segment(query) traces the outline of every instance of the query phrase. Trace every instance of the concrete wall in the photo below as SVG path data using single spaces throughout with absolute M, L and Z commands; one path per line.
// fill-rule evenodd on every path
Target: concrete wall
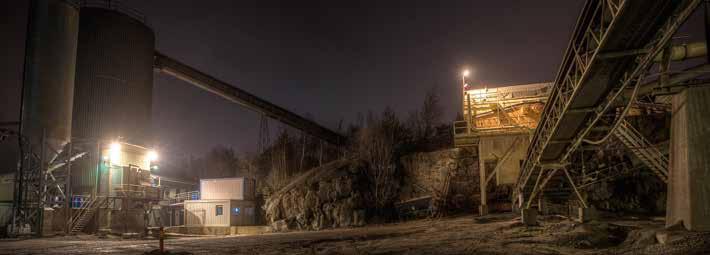
M 497 164 L 502 164 L 501 168 L 497 174 L 495 180 L 497 185 L 506 184 L 515 184 L 520 173 L 520 166 L 522 161 L 526 158 L 527 150 L 529 144 L 528 135 L 523 135 L 493 136 L 480 138 L 479 147 L 479 166 L 481 169 L 485 168 L 487 173 L 491 173 Z M 501 161 L 507 151 L 515 142 L 516 144 L 507 160 Z
M 67 223 L 66 212 L 64 209 L 60 208 L 52 209 L 54 208 L 44 208 L 43 220 L 43 224 L 42 235 L 45 236 L 52 236 L 56 234 L 64 234 L 66 223 Z
M 144 205 L 139 201 L 124 200 L 120 202 L 119 201 L 121 210 L 115 209 L 101 209 L 97 215 L 99 217 L 98 222 L 100 222 L 99 228 L 109 227 L 113 233 L 142 233 L 149 224 L 146 220 Z M 92 229 L 87 226 L 87 230 Z M 151 220 L 149 216 L 147 220 Z
M 682 222 L 685 227 L 690 230 L 705 231 L 710 230 L 710 144 L 707 139 L 710 135 L 710 118 L 707 114 L 710 110 L 710 87 L 696 87 L 687 89 L 680 93 L 673 96 L 672 105 L 670 167 L 667 207 L 666 223 L 670 225 Z
M 0 176 L 0 202 L 10 202 L 14 200 L 14 174 L 6 174 Z

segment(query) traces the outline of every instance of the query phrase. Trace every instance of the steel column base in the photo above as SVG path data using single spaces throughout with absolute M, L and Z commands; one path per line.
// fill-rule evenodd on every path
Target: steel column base
M 538 212 L 536 208 L 525 208 L 521 209 L 521 221 L 524 225 L 529 226 L 537 226 L 538 224 L 537 220 Z
M 482 216 L 489 214 L 489 206 L 484 204 L 485 205 L 479 205 L 479 215 Z

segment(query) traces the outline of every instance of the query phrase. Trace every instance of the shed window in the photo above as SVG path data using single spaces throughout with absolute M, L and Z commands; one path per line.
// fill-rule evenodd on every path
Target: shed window
M 237 216 L 240 215 L 240 211 L 241 211 L 239 207 L 235 207 L 237 208 L 233 208 L 233 215 Z
M 223 214 L 223 206 L 221 205 L 216 205 L 216 216 L 224 215 Z

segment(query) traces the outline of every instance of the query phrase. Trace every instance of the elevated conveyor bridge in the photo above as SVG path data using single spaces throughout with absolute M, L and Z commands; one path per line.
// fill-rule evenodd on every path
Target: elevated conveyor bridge
M 652 65 L 655 57 L 669 44 L 671 37 L 701 2 L 697 0 L 672 1 L 668 0 L 651 1 L 641 0 L 587 0 L 581 12 L 539 123 L 532 138 L 513 196 L 514 201 L 524 208 L 529 208 L 536 195 L 553 182 L 567 179 L 572 184 L 568 192 L 575 191 L 580 198 L 580 202 L 586 207 L 573 182 L 566 165 L 572 153 L 584 142 L 594 144 L 607 139 L 622 120 L 626 112 L 617 110 L 633 100 L 645 73 Z
M 345 145 L 346 139 L 344 136 L 321 125 L 309 119 L 303 117 L 286 109 L 267 101 L 239 88 L 211 76 L 165 55 L 159 52 L 155 52 L 155 69 L 160 72 L 170 75 L 187 82 L 199 88 L 241 105 L 249 109 L 268 117 L 300 130 L 308 134 L 323 140 L 333 145 L 340 146 Z

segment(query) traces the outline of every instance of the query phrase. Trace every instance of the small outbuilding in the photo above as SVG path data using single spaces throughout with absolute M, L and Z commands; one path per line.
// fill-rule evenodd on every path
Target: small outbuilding
M 186 212 L 185 217 L 185 226 L 190 227 L 220 227 L 243 226 L 255 225 L 255 206 L 254 201 L 236 200 L 190 200 L 184 202 L 184 207 Z
M 254 200 L 255 192 L 255 180 L 243 177 L 237 177 L 235 178 L 227 178 L 205 179 L 200 179 L 200 198 L 203 200 L 212 200 L 216 199 L 229 200 Z
M 240 178 L 200 179 L 200 200 L 188 200 L 184 201 L 185 218 L 185 226 L 189 228 L 193 228 L 197 227 L 215 229 L 239 226 L 248 226 L 256 224 L 256 205 L 254 201 L 255 193 L 255 181 L 248 178 L 238 177 Z

